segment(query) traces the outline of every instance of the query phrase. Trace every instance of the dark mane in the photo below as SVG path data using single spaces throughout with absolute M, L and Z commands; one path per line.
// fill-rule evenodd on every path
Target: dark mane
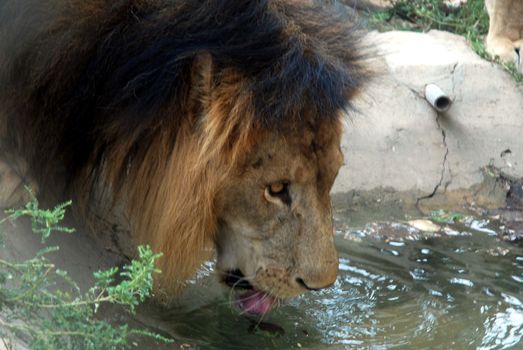
M 158 298 L 168 298 L 193 275 L 215 244 L 220 225 L 220 192 L 234 188 L 252 168 L 253 159 L 264 146 L 290 159 L 294 157 L 315 169 L 317 174 L 310 173 L 311 184 L 316 181 L 315 195 L 322 193 L 322 216 L 330 215 L 328 192 L 342 157 L 339 145 L 342 132 L 341 113 L 356 92 L 364 71 L 353 23 L 340 7 L 328 5 L 324 0 L 0 0 L 0 158 L 12 158 L 20 176 L 27 176 L 27 183 L 38 183 L 44 199 L 56 200 L 56 196 L 74 200 L 77 216 L 106 238 L 106 243 L 119 249 L 146 243 L 156 252 L 165 253 L 158 265 L 163 273 L 155 282 Z M 255 186 L 245 181 L 245 195 L 264 194 L 265 179 Z M 130 233 L 125 238 L 113 236 L 115 230 Z M 270 167 L 284 174 L 287 164 Z M 287 154 L 286 144 L 295 151 Z
M 258 120 L 266 126 L 284 122 L 287 117 L 295 115 L 303 105 L 315 107 L 320 115 L 333 116 L 335 111 L 345 106 L 347 99 L 347 91 L 355 88 L 359 72 L 355 64 L 354 34 L 346 17 L 323 9 L 319 5 L 307 8 L 286 4 L 280 1 L 257 0 L 253 1 L 222 1 L 177 1 L 166 10 L 160 7 L 145 6 L 141 8 L 128 2 L 113 11 L 125 14 L 101 36 L 95 51 L 90 57 L 79 87 L 89 94 L 93 90 L 104 99 L 98 102 L 98 107 L 113 110 L 125 109 L 136 114 L 154 111 L 166 104 L 180 99 L 187 91 L 187 75 L 193 57 L 200 52 L 210 52 L 218 72 L 229 67 L 237 68 L 250 82 L 249 91 L 254 95 Z
M 32 115 L 34 127 L 42 128 L 38 135 L 60 135 L 62 146 L 72 151 L 64 156 L 70 168 L 66 173 L 73 174 L 93 157 L 94 145 L 101 142 L 109 145 L 121 138 L 135 140 L 140 139 L 143 145 L 165 122 L 165 114 L 157 112 L 165 108 L 179 112 L 170 115 L 170 125 L 180 125 L 185 115 L 187 95 L 190 89 L 191 66 L 196 55 L 205 51 L 212 56 L 214 80 L 219 81 L 220 74 L 228 69 L 235 69 L 245 79 L 246 94 L 250 94 L 255 113 L 252 124 L 276 130 L 294 125 L 304 110 L 311 112 L 318 118 L 335 118 L 336 112 L 345 107 L 349 98 L 357 88 L 361 73 L 353 25 L 339 8 L 334 9 L 320 4 L 304 5 L 305 1 L 255 0 L 250 1 L 230 0 L 159 0 L 155 1 L 139 0 L 52 1 L 59 8 L 50 12 L 49 4 L 31 3 L 23 11 L 43 12 L 33 34 L 14 39 L 14 52 L 4 64 L 0 77 L 9 72 L 0 84 L 11 88 L 7 95 L 16 95 L 20 105 L 10 107 L 27 110 L 17 115 Z M 103 140 L 93 138 L 100 130 L 118 130 Z M 20 117 L 14 116 L 8 120 L 15 129 Z M 1 12 L 9 13 L 9 5 L 2 2 Z M 5 23 L 0 26 L 9 27 L 10 18 L 1 18 Z M 62 123 L 48 123 L 50 117 Z M 60 152 L 49 148 L 50 155 Z M 100 157 L 104 147 L 99 145 Z

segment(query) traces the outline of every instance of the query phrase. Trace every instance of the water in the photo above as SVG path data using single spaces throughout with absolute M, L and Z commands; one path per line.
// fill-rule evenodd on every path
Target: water
M 176 349 L 181 342 L 198 349 L 470 349 L 523 349 L 523 245 L 501 241 L 495 234 L 497 228 L 488 226 L 488 221 L 469 219 L 462 224 L 444 225 L 438 233 L 423 233 L 403 224 L 369 225 L 365 230 L 351 230 L 338 221 L 337 244 L 340 254 L 340 275 L 334 287 L 320 292 L 311 293 L 287 302 L 260 322 L 237 314 L 229 305 L 227 293 L 219 289 L 209 266 L 189 289 L 180 306 L 172 310 L 155 314 L 154 320 L 146 322 L 177 339 Z

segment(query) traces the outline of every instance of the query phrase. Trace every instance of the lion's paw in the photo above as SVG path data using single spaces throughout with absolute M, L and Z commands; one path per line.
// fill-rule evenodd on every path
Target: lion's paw
M 502 61 L 506 63 L 514 63 L 520 73 L 523 73 L 523 60 L 521 55 L 523 54 L 523 39 L 513 42 L 507 38 L 499 37 L 492 38 L 487 38 L 486 47 L 488 53 L 494 58 L 498 58 Z
M 488 37 L 486 43 L 486 49 L 489 54 L 493 57 L 499 57 L 502 61 L 507 62 L 514 62 L 515 56 L 517 56 L 515 49 L 514 43 L 510 39 L 503 37 Z

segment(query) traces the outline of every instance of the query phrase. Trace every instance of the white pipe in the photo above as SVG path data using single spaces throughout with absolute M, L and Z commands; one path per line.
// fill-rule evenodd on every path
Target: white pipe
M 434 84 L 427 84 L 425 87 L 425 96 L 426 100 L 430 103 L 433 108 L 439 112 L 444 112 L 450 108 L 452 101 L 448 95 L 438 86 Z

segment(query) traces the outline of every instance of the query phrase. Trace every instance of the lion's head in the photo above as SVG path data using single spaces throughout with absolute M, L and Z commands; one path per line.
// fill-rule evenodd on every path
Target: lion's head
M 224 282 L 232 288 L 252 289 L 240 299 L 240 307 L 249 312 L 264 313 L 275 299 L 293 297 L 307 290 L 315 290 L 331 286 L 336 279 L 338 268 L 338 256 L 334 245 L 329 192 L 343 159 L 339 144 L 339 126 L 333 123 L 317 130 L 305 129 L 298 133 L 282 135 L 274 134 L 267 136 L 250 152 L 241 166 L 220 190 L 217 199 L 217 214 L 219 223 L 216 241 L 218 257 L 217 267 Z
M 341 8 L 332 9 L 325 1 L 277 0 L 230 1 L 148 0 L 119 2 L 70 0 L 58 0 L 50 12 L 48 3 L 34 0 L 34 6 L 24 6 L 4 20 L 0 47 L 13 46 L 0 70 L 0 120 L 10 132 L 5 141 L 27 159 L 32 176 L 45 184 L 55 182 L 65 185 L 79 212 L 90 221 L 111 217 L 108 213 L 112 208 L 131 235 L 123 238 L 108 236 L 126 256 L 133 253 L 124 247 L 143 243 L 164 254 L 157 264 L 163 273 L 155 278 L 155 295 L 167 303 L 195 273 L 203 261 L 216 251 L 221 279 L 232 287 L 253 288 L 242 301 L 252 312 L 264 312 L 275 299 L 295 296 L 305 291 L 327 287 L 335 281 L 338 265 L 333 239 L 329 192 L 342 161 L 340 149 L 341 117 L 365 75 L 354 25 Z M 16 29 L 22 23 L 42 23 L 29 31 Z

